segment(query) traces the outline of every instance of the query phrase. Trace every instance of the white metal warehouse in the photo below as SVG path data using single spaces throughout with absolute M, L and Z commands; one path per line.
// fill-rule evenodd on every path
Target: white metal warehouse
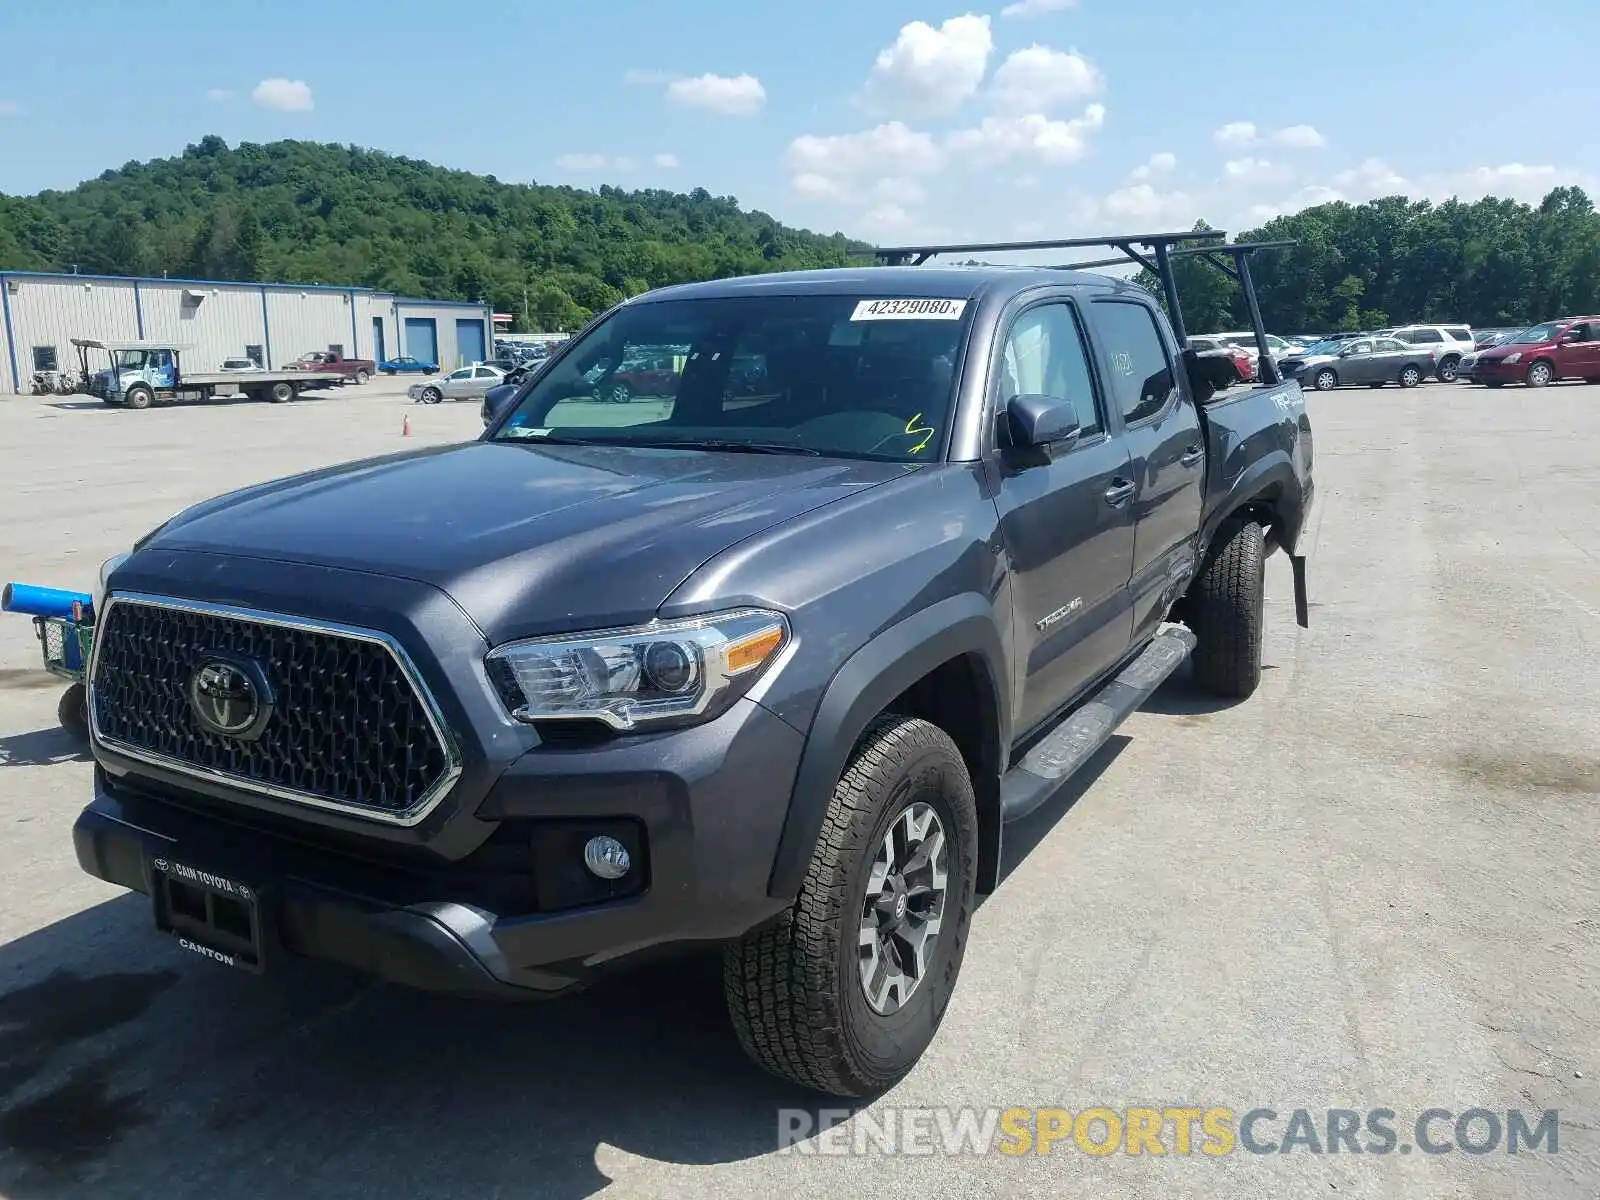
M 187 347 L 181 365 L 190 372 L 218 370 L 225 359 L 248 357 L 267 367 L 280 367 L 309 351 L 335 349 L 348 357 L 381 360 L 406 354 L 448 370 L 486 358 L 491 347 L 491 306 L 481 303 L 403 298 L 362 287 L 229 282 L 0 271 L 0 392 L 31 393 L 35 372 L 78 369 L 72 338 L 107 340 L 167 340 Z

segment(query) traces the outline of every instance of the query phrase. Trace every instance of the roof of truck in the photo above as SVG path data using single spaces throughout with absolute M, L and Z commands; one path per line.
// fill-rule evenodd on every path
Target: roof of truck
M 779 272 L 710 280 L 664 287 L 636 297 L 632 303 L 685 299 L 704 299 L 746 295 L 857 295 L 966 299 L 995 290 L 1016 292 L 1047 284 L 1085 286 L 1145 292 L 1131 282 L 1092 272 L 1040 266 L 986 264 L 970 266 L 886 266 Z

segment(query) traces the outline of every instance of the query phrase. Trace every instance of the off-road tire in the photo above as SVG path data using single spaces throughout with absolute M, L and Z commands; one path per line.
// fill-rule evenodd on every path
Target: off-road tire
M 86 686 L 82 683 L 73 683 L 62 695 L 58 703 L 57 715 L 59 724 L 77 738 L 86 739 L 88 735 L 88 719 Z
M 1205 565 L 1190 590 L 1185 613 L 1198 642 L 1193 655 L 1193 676 L 1197 685 L 1207 691 L 1227 698 L 1246 699 L 1254 692 L 1261 678 L 1264 607 L 1265 544 L 1263 527 L 1252 519 L 1225 524 L 1213 543 Z
M 973 787 L 959 751 L 946 732 L 926 721 L 889 713 L 878 716 L 859 739 L 834 792 L 797 899 L 789 909 L 729 946 L 724 954 L 724 990 L 735 1033 L 747 1054 L 770 1073 L 823 1093 L 852 1098 L 875 1096 L 905 1077 L 934 1038 L 958 977 L 974 902 L 978 830 Z M 944 828 L 947 851 L 947 882 L 943 920 L 927 974 L 898 1012 L 882 1017 L 866 1002 L 857 963 L 860 916 L 872 859 L 895 817 L 917 801 L 931 805 Z

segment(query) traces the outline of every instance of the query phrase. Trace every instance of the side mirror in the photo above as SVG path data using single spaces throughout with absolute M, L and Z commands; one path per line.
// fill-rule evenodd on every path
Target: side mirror
M 499 418 L 504 408 L 520 390 L 520 384 L 499 384 L 489 389 L 485 394 L 484 401 L 486 425 Z
M 1006 408 L 1013 445 L 1020 448 L 1043 448 L 1068 444 L 1078 439 L 1080 425 L 1074 404 L 1070 400 L 1039 394 L 1011 396 Z

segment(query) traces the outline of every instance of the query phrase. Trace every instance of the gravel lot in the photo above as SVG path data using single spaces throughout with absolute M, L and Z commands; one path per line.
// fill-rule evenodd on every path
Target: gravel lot
M 747 1067 L 725 1022 L 715 969 L 699 963 L 658 970 L 572 1001 L 527 1008 L 429 999 L 306 964 L 257 980 L 188 957 L 150 930 L 145 902 L 82 875 L 73 859 L 68 828 L 86 798 L 91 767 L 54 723 L 59 684 L 40 673 L 28 620 L 0 617 L 0 1195 L 11 1197 L 504 1196 L 1133 1196 L 1594 1197 L 1600 1188 L 1600 792 L 1600 387 L 1564 386 L 1536 392 L 1432 384 L 1416 391 L 1358 389 L 1311 397 L 1322 507 L 1313 556 L 1311 629 L 1295 628 L 1285 562 L 1272 560 L 1266 682 L 1248 704 L 1218 709 L 1174 681 L 1132 719 L 1074 789 L 1009 835 L 1011 875 L 977 914 L 962 981 L 939 1040 L 909 1081 L 863 1115 L 880 1119 L 889 1106 L 1272 1107 L 1281 1117 L 1257 1136 L 1277 1141 L 1294 1108 L 1392 1108 L 1403 1144 L 1422 1109 L 1561 1110 L 1559 1153 L 1089 1155 L 1063 1140 L 1047 1156 L 777 1156 L 778 1109 L 819 1105 Z M 233 486 L 349 458 L 476 435 L 477 403 L 409 406 L 401 379 L 280 406 L 252 404 L 129 412 L 57 397 L 0 399 L 0 577 L 87 588 L 101 560 L 184 505 Z

